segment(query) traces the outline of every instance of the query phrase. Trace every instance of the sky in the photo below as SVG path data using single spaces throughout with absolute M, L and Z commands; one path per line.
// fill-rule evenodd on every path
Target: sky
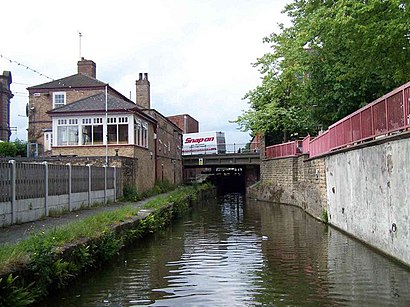
M 15 0 L 3 3 L 1 16 L 2 28 L 0 44 L 0 71 L 11 71 L 13 82 L 11 86 L 14 97 L 11 101 L 11 126 L 16 128 L 10 139 L 27 140 L 27 118 L 24 111 L 28 100 L 27 87 L 44 83 L 77 73 L 77 61 L 82 57 L 95 61 L 97 68 L 97 79 L 109 83 L 111 87 L 135 101 L 135 83 L 140 73 L 147 73 L 151 86 L 151 107 L 165 115 L 188 114 L 200 122 L 200 131 L 224 131 L 227 144 L 246 144 L 251 138 L 248 132 L 241 132 L 233 121 L 250 106 L 243 98 L 248 91 L 253 89 L 262 81 L 258 69 L 251 65 L 269 50 L 269 45 L 262 42 L 263 38 L 278 30 L 278 23 L 288 23 L 288 17 L 281 12 L 290 0 L 147 0 L 90 1 Z M 79 32 L 83 35 L 80 41 Z

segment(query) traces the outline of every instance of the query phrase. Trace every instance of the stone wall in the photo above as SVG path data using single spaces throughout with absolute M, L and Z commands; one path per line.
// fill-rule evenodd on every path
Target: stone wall
M 324 159 L 307 160 L 307 155 L 302 156 L 276 159 L 266 159 L 261 162 L 261 181 L 248 190 L 250 197 L 267 201 L 271 201 L 279 203 L 295 205 L 300 207 L 310 214 L 317 218 L 321 218 L 323 213 L 326 209 L 327 200 L 326 191 L 326 176 Z

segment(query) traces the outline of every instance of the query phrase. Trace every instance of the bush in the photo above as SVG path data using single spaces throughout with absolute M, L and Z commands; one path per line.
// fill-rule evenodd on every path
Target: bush
M 16 139 L 13 143 L 15 146 L 17 150 L 16 156 L 26 157 L 27 155 L 27 142 Z
M 160 181 L 156 182 L 154 187 L 151 189 L 147 190 L 143 192 L 137 192 L 137 191 L 136 187 L 132 186 L 125 186 L 123 190 L 123 200 L 130 201 L 139 201 L 146 198 L 174 190 L 177 186 L 173 184 L 166 180 L 162 181 Z
M 17 154 L 17 149 L 15 144 L 14 143 L 6 142 L 0 142 L 0 156 L 7 157 L 15 157 Z

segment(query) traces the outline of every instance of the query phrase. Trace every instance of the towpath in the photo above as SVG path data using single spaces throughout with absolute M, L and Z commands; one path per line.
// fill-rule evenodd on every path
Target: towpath
M 37 232 L 44 231 L 68 224 L 75 221 L 78 221 L 101 212 L 112 211 L 120 208 L 126 205 L 130 205 L 130 204 L 136 208 L 141 208 L 150 200 L 160 196 L 165 196 L 170 193 L 166 193 L 158 195 L 136 202 L 118 202 L 111 204 L 69 212 L 57 217 L 46 217 L 41 220 L 0 228 L 0 245 L 7 243 L 16 243 L 25 239 Z

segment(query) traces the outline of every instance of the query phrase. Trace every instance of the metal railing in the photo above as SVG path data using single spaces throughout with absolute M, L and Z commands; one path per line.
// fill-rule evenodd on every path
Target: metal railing
M 298 154 L 302 153 L 302 141 L 290 141 L 290 142 L 274 145 L 266 147 L 266 149 L 265 153 L 266 157 L 283 157 L 294 156 Z
M 184 146 L 182 156 L 192 155 L 196 155 L 201 154 L 205 155 L 214 154 L 230 154 L 234 153 L 238 154 L 259 153 L 259 143 L 221 143 L 217 145 L 211 145 L 199 144 L 187 146 Z
M 390 92 L 342 119 L 332 125 L 322 134 L 312 139 L 309 136 L 301 141 L 294 141 L 266 147 L 266 158 L 273 158 L 291 156 L 295 156 L 302 153 L 309 153 L 309 157 L 315 157 L 337 149 L 374 139 L 378 137 L 391 134 L 406 129 L 410 127 L 410 82 L 409 82 Z

